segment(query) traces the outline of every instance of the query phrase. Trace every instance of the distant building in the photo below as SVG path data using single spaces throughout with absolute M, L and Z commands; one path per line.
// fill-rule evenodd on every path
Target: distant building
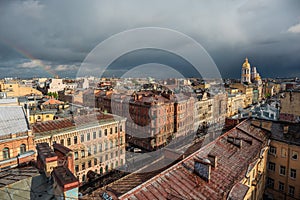
M 246 58 L 245 61 L 242 66 L 241 79 L 241 83 L 249 83 L 247 84 L 251 83 L 251 66 L 249 62 L 248 63 L 248 58 Z
M 6 93 L 6 96 L 9 97 L 15 97 L 28 96 L 32 95 L 37 96 L 42 96 L 42 92 L 39 91 L 31 87 L 30 87 L 23 85 L 18 84 L 20 83 L 14 82 L 0 82 L 0 92 Z
M 65 84 L 63 83 L 63 79 L 54 78 L 50 80 L 48 91 L 47 90 L 48 94 L 50 92 L 54 93 L 52 92 L 57 92 L 61 91 L 65 89 Z
M 58 119 L 58 120 L 42 122 L 32 125 L 32 130 L 35 137 L 34 143 L 37 144 L 42 143 L 55 144 L 59 143 L 69 148 L 74 152 L 75 166 L 75 174 L 81 183 L 86 180 L 86 176 L 89 170 L 101 174 L 105 173 L 122 165 L 125 164 L 125 123 L 126 119 L 117 116 L 97 114 L 92 114 L 80 116 L 72 118 Z
M 281 103 L 280 108 L 280 120 L 284 121 L 293 122 L 300 122 L 300 91 L 298 90 L 294 90 L 296 91 L 285 92 L 281 99 L 280 100 Z

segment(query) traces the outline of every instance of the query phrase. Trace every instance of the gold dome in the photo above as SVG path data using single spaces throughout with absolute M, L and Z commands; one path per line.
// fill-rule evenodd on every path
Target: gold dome
M 249 68 L 250 70 L 250 63 L 248 62 L 248 58 L 246 56 L 245 61 L 242 66 L 244 68 Z

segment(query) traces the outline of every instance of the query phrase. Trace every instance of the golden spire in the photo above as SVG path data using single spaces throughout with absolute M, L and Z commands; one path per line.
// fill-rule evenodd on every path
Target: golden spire
M 245 61 L 242 66 L 243 68 L 247 68 L 250 69 L 250 62 L 249 64 L 248 59 L 246 56 Z

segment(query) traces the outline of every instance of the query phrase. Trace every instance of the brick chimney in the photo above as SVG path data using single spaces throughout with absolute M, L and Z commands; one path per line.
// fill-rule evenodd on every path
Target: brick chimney
M 209 154 L 208 156 L 208 160 L 210 161 L 213 168 L 217 168 L 217 156 L 213 154 Z
M 194 170 L 195 174 L 196 174 L 201 178 L 207 182 L 209 182 L 210 178 L 211 170 L 211 162 L 207 159 L 194 159 Z

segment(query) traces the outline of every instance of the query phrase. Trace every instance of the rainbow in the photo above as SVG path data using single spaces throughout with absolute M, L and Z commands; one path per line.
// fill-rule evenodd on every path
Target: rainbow
M 12 43 L 10 42 L 9 44 L 7 41 L 1 40 L 5 45 L 17 52 L 21 55 L 28 59 L 32 60 L 30 61 L 35 61 L 41 69 L 47 73 L 50 77 L 56 77 L 57 75 L 53 69 L 52 69 L 48 66 L 44 64 L 41 60 L 36 58 L 33 56 L 28 52 Z

